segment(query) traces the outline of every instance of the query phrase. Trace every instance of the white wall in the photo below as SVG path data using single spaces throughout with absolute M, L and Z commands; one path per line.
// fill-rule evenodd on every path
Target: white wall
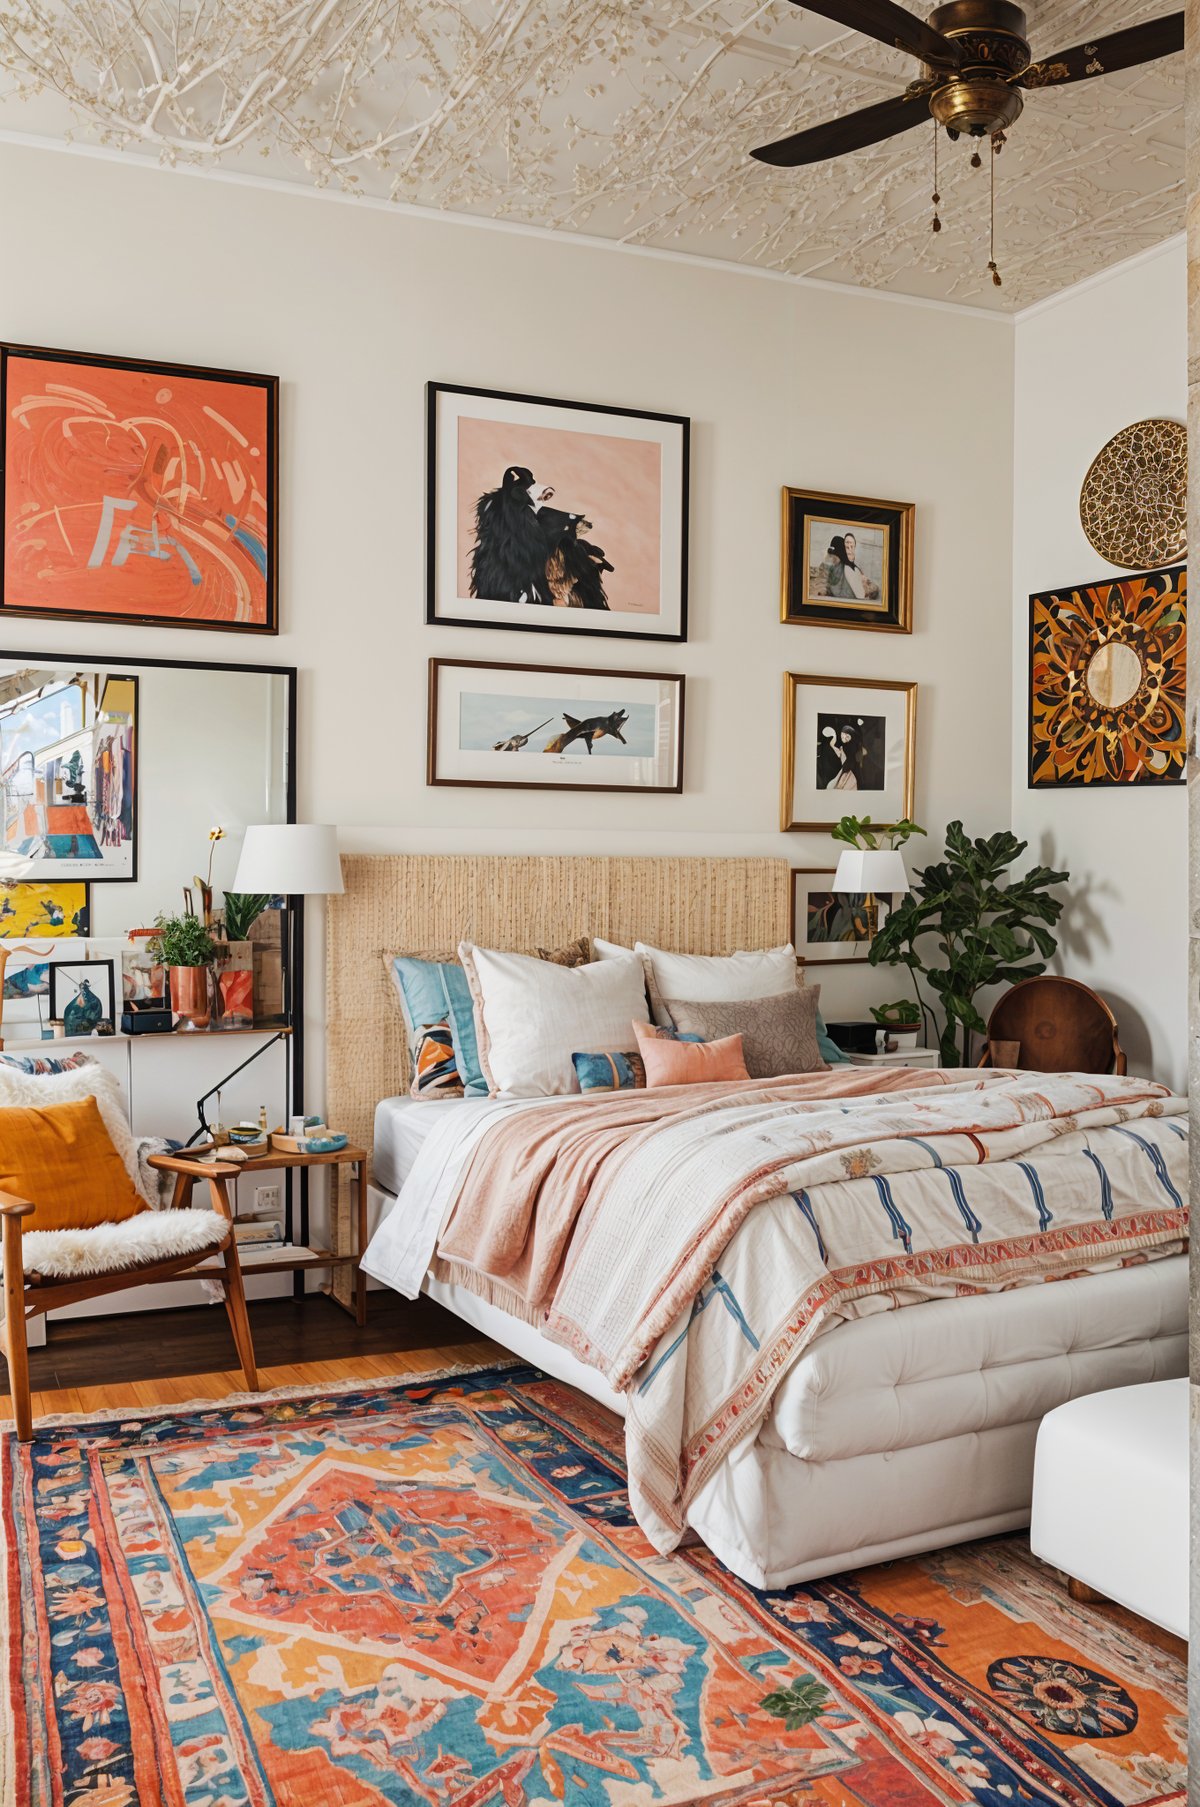
M 999 318 L 750 275 L 712 264 L 642 255 L 49 150 L 0 146 L 0 337 L 14 341 L 277 372 L 282 376 L 282 625 L 278 641 L 188 631 L 0 621 L 0 643 L 62 650 L 290 662 L 301 667 L 301 816 L 341 823 L 347 849 L 766 853 L 815 867 L 832 861 L 829 840 L 778 832 L 782 673 L 792 671 L 919 680 L 917 817 L 935 831 L 959 815 L 978 833 L 1009 822 L 1012 324 Z M 694 419 L 691 639 L 679 647 L 423 626 L 423 383 L 430 378 L 688 414 Z M 426 661 L 433 653 L 686 672 L 689 681 L 684 795 L 676 798 L 430 790 L 424 785 Z M 779 624 L 779 486 L 788 483 L 916 501 L 916 630 L 911 638 Z M 823 1001 L 834 1015 L 905 991 L 895 976 L 832 968 Z M 970 386 L 970 426 L 947 430 L 936 398 Z
M 1183 238 L 1020 316 L 1016 328 L 1014 456 L 1013 827 L 1043 862 L 1071 872 L 1057 968 L 1096 987 L 1116 1012 L 1131 1068 L 1185 1088 L 1187 1071 L 1186 985 L 1186 803 L 1184 786 L 1032 791 L 1027 786 L 1028 596 L 1038 591 L 1120 574 L 1091 548 L 1079 522 L 1078 497 L 1089 463 L 1111 435 L 1138 419 L 1155 416 L 1186 420 L 1187 351 L 1186 336 L 1187 273 Z

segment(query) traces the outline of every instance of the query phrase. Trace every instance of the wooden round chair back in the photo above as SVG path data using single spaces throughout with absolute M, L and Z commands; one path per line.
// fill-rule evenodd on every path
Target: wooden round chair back
M 981 1065 L 1016 1064 L 1020 1069 L 1051 1073 L 1075 1071 L 1102 1074 L 1125 1074 L 1127 1060 L 1119 1044 L 1117 1020 L 1104 1000 L 1082 982 L 1060 976 L 1044 975 L 1019 982 L 997 1002 L 988 1020 L 988 1046 Z M 999 1057 L 999 1044 L 1016 1044 L 1020 1049 L 1014 1062 L 1008 1049 Z

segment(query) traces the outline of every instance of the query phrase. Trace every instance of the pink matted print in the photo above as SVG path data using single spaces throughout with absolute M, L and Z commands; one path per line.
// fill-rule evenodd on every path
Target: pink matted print
M 602 574 L 608 609 L 636 615 L 657 615 L 661 612 L 662 447 L 656 442 L 463 416 L 458 419 L 457 502 L 458 593 L 471 596 L 471 560 L 476 541 L 476 506 L 480 497 L 500 487 L 507 468 L 528 468 L 537 487 L 554 490 L 546 505 L 570 515 L 583 515 L 587 541 L 600 549 L 612 569 Z

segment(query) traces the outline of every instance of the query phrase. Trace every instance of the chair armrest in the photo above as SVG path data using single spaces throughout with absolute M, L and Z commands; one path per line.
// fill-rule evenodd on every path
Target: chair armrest
M 15 1219 L 19 1219 L 33 1214 L 36 1208 L 35 1204 L 16 1195 L 0 1190 L 0 1217 Z
M 236 1178 L 242 1171 L 241 1165 L 231 1162 L 206 1162 L 195 1158 L 178 1155 L 152 1155 L 148 1161 L 147 1165 L 158 1171 L 183 1175 L 199 1179 L 226 1178 Z

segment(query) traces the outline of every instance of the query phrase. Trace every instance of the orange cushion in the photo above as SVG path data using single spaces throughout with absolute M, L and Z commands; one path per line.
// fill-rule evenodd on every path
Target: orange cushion
M 84 1228 L 125 1219 L 149 1207 L 137 1191 L 107 1131 L 95 1098 L 87 1098 L 44 1108 L 12 1107 L 0 1108 L 0 1189 L 34 1203 L 36 1213 L 21 1220 L 25 1230 Z
M 634 1021 L 633 1026 L 646 1072 L 646 1087 L 667 1086 L 733 1080 L 744 1080 L 749 1077 L 743 1056 L 741 1034 L 735 1034 L 706 1043 L 677 1041 L 661 1039 L 654 1026 Z

